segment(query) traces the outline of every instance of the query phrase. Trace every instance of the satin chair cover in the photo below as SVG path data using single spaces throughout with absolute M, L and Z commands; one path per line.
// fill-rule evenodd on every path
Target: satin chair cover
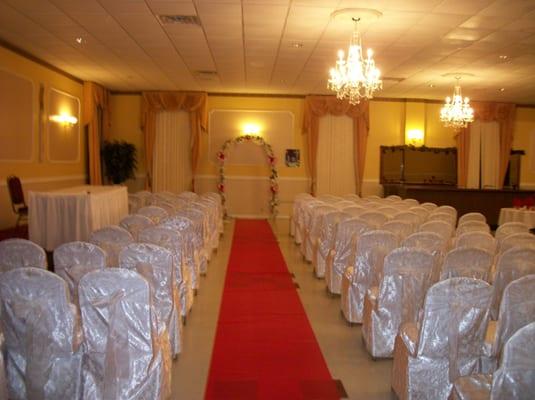
M 128 197 L 128 205 L 129 213 L 132 214 L 136 213 L 138 209 L 142 207 L 143 205 L 143 201 L 141 197 L 136 194 L 130 194 L 129 192 Z
M 486 218 L 482 213 L 476 212 L 470 212 L 463 215 L 459 218 L 458 223 L 459 226 L 468 221 L 478 221 L 486 223 Z
M 400 400 L 421 399 L 446 400 L 451 390 L 452 384 L 458 377 L 477 373 L 484 339 L 489 317 L 489 312 L 492 296 L 492 287 L 487 283 L 478 279 L 460 277 L 448 279 L 435 284 L 427 292 L 422 319 L 419 325 L 413 322 L 403 324 L 396 338 L 392 379 L 392 388 Z
M 290 235 L 291 237 L 295 237 L 296 231 L 296 217 L 299 211 L 297 210 L 300 206 L 303 199 L 309 199 L 313 196 L 308 193 L 298 193 L 294 198 L 294 199 L 292 207 L 292 212 L 290 216 Z
M 180 232 L 174 230 L 168 227 L 158 226 L 140 232 L 139 237 L 139 242 L 144 243 L 149 243 L 157 245 L 167 249 L 173 254 L 173 267 L 174 265 L 173 275 L 175 283 L 178 288 L 180 301 L 180 311 L 182 316 L 185 317 L 192 307 L 193 301 L 193 290 L 191 282 L 190 269 L 186 266 L 184 253 L 185 249 L 185 240 Z
M 456 223 L 458 215 L 458 214 L 456 209 L 454 207 L 446 205 L 444 205 L 437 207 L 434 211 L 434 212 L 439 213 L 446 213 L 450 214 L 453 218 Z
M 419 202 L 418 201 L 414 199 L 406 198 L 407 199 L 403 199 L 402 202 L 403 203 L 410 206 L 411 207 L 419 206 Z
M 0 330 L 0 399 L 8 399 L 8 394 L 6 374 L 4 359 L 4 337 L 2 332 Z
M 412 212 L 418 215 L 420 219 L 419 223 L 420 225 L 426 222 L 428 217 L 430 213 L 426 208 L 420 206 L 416 206 L 408 209 L 408 211 Z
M 26 239 L 14 238 L 0 241 L 0 273 L 19 268 L 30 267 L 47 269 L 47 260 L 45 251 L 38 245 Z
M 334 243 L 338 224 L 350 218 L 350 215 L 344 212 L 338 211 L 332 211 L 325 214 L 323 220 L 321 227 L 318 241 L 317 252 L 315 259 L 315 264 L 314 266 L 316 275 L 324 275 L 326 280 L 331 279 L 330 273 L 328 277 L 325 270 L 326 268 L 326 261 L 330 251 L 334 248 Z
M 164 209 L 169 217 L 174 216 L 177 211 L 177 209 L 174 203 L 170 201 L 167 201 L 159 199 L 157 200 L 152 202 L 151 205 L 152 206 L 158 207 Z
M 438 212 L 435 210 L 428 215 L 427 221 L 434 221 L 438 220 L 446 222 L 450 224 L 454 227 L 456 226 L 456 222 L 455 218 L 451 213 L 443 212 Z
M 304 255 L 306 261 L 311 262 L 315 265 L 315 254 L 317 250 L 318 242 L 323 222 L 323 216 L 329 212 L 336 211 L 337 209 L 331 205 L 322 205 L 324 206 L 315 207 L 311 210 L 310 223 L 309 223 L 305 238 L 305 251 Z
M 180 198 L 182 198 L 189 202 L 193 202 L 199 199 L 199 195 L 193 192 L 189 191 L 185 191 L 178 194 L 179 199 Z
M 328 291 L 334 294 L 340 294 L 342 276 L 345 270 L 350 264 L 355 241 L 357 237 L 366 231 L 371 230 L 370 226 L 364 221 L 357 218 L 350 218 L 338 224 L 334 243 L 334 247 L 327 256 L 325 274 Z M 320 275 L 315 275 L 319 278 L 324 278 Z
M 193 204 L 202 204 L 206 206 L 209 210 L 210 217 L 209 220 L 209 228 L 207 233 L 210 247 L 210 249 L 212 252 L 219 247 L 220 229 L 219 225 L 223 224 L 220 211 L 220 207 L 218 203 L 213 199 L 207 198 L 201 198 L 198 203 Z M 208 260 L 212 254 L 210 252 Z
M 376 211 L 385 215 L 389 217 L 392 217 L 400 211 L 396 208 L 391 206 L 385 205 L 376 209 Z
M 499 254 L 501 254 L 511 248 L 516 247 L 535 247 L 535 235 L 525 232 L 517 233 L 511 234 L 503 238 L 500 243 Z
M 139 191 L 135 193 L 135 197 L 136 196 L 141 199 L 141 207 L 142 207 L 150 205 L 150 204 L 152 197 L 152 193 L 148 191 L 144 190 L 143 191 Z
M 498 318 L 499 305 L 500 305 L 502 294 L 506 286 L 513 281 L 527 275 L 535 274 L 535 248 L 514 247 L 506 251 L 500 256 L 496 265 L 496 273 L 493 284 L 494 286 L 494 294 L 493 303 L 491 311 L 491 315 L 494 320 Z
M 99 400 L 118 399 L 163 399 L 169 396 L 170 374 L 170 365 L 166 365 L 161 348 L 161 339 L 157 333 L 156 320 L 153 309 L 149 283 L 138 272 L 117 268 L 90 272 L 80 280 L 79 293 L 85 350 L 83 368 L 83 398 Z
M 363 220 L 369 225 L 371 229 L 380 229 L 382 225 L 390 219 L 388 215 L 378 211 L 367 211 L 359 215 L 359 219 Z
M 450 398 L 454 400 L 479 400 L 483 399 L 502 400 L 531 400 L 535 391 L 535 356 L 535 321 L 518 330 L 505 344 L 499 368 L 493 375 L 481 374 L 461 377 L 455 381 Z
M 178 287 L 173 276 L 173 257 L 170 251 L 157 245 L 145 243 L 134 243 L 123 249 L 119 256 L 120 267 L 138 272 L 144 278 L 149 282 L 151 289 L 151 297 L 156 317 L 158 335 L 162 338 L 162 350 L 164 355 L 171 354 L 175 357 L 182 351 L 182 329 Z
M 396 195 L 390 195 L 386 197 L 385 200 L 395 201 L 397 201 L 395 202 L 402 201 L 402 198 L 400 196 Z
M 294 213 L 293 218 L 295 222 L 295 231 L 294 240 L 296 244 L 301 245 L 302 241 L 303 241 L 305 220 L 305 210 L 306 206 L 310 203 L 321 203 L 315 197 L 309 196 L 311 197 L 304 197 L 296 200 L 294 207 Z
M 521 222 L 508 222 L 501 225 L 496 229 L 495 236 L 496 240 L 499 242 L 507 236 L 516 233 L 529 233 L 529 227 L 525 224 Z
M 434 211 L 438 206 L 434 203 L 428 202 L 426 202 L 419 205 L 424 208 L 430 213 Z
M 419 227 L 421 220 L 421 219 L 419 215 L 410 211 L 400 211 L 392 217 L 391 221 L 399 221 L 406 222 L 411 224 L 413 228 L 413 230 L 415 230 Z
M 160 221 L 168 217 L 169 216 L 168 212 L 164 209 L 160 207 L 151 205 L 138 209 L 137 214 L 145 216 L 151 219 L 156 225 L 160 223 Z
M 459 236 L 465 233 L 470 232 L 477 231 L 486 232 L 490 233 L 490 229 L 489 225 L 485 222 L 479 221 L 465 221 L 465 222 L 459 225 L 456 230 L 456 236 Z
M 364 299 L 368 289 L 374 286 L 379 286 L 383 275 L 383 265 L 385 256 L 398 247 L 399 241 L 398 237 L 394 234 L 390 232 L 382 230 L 375 230 L 361 234 L 356 241 L 353 263 L 347 267 L 342 277 L 341 290 L 341 309 L 346 320 L 352 323 L 362 323 Z
M 414 232 L 414 225 L 409 222 L 396 220 L 392 220 L 385 223 L 381 228 L 381 230 L 385 230 L 396 234 L 399 240 L 404 240 L 408 236 Z
M 479 232 L 468 232 L 461 235 L 455 238 L 454 247 L 477 247 L 487 251 L 494 255 L 496 252 L 496 241 L 494 237 L 489 233 L 485 232 Z
M 151 219 L 146 216 L 138 214 L 133 214 L 125 217 L 119 222 L 119 226 L 127 230 L 132 236 L 136 241 L 140 231 L 148 228 L 155 225 Z
M 345 200 L 342 200 L 332 204 L 332 206 L 338 210 L 343 210 L 344 208 L 351 207 L 355 205 L 355 202 L 347 200 L 343 199 Z
M 106 254 L 106 265 L 109 267 L 118 267 L 118 256 L 121 250 L 129 244 L 134 242 L 134 239 L 130 233 L 125 229 L 118 226 L 109 226 L 93 232 L 90 236 L 89 242 L 98 246 L 104 250 Z
M 489 282 L 490 274 L 494 259 L 493 255 L 485 250 L 474 247 L 459 247 L 449 251 L 446 255 L 443 262 L 440 276 L 440 280 L 458 277 L 466 277 L 478 279 Z
M 341 197 L 345 198 L 343 199 L 349 200 L 355 202 L 361 201 L 360 200 L 360 196 L 356 194 L 352 193 L 348 194 L 347 194 Z
M 375 358 L 385 358 L 392 357 L 395 338 L 402 323 L 417 322 L 427 289 L 431 286 L 434 261 L 434 256 L 429 252 L 421 249 L 401 247 L 394 250 L 385 257 L 382 280 L 379 287 L 371 287 L 366 294 L 364 306 L 362 335 L 367 351 Z
M 217 221 L 218 216 L 217 205 L 211 201 L 202 199 L 193 203 L 192 203 L 189 209 L 202 213 L 203 219 L 203 239 L 206 262 L 210 260 L 212 251 L 218 247 L 219 240 Z M 207 265 L 203 271 L 200 272 L 206 273 Z
M 79 349 L 81 334 L 75 307 L 70 301 L 66 283 L 58 276 L 43 269 L 29 267 L 11 270 L 2 274 L 0 281 L 0 295 L 2 322 L 5 338 L 6 371 L 7 375 L 9 398 L 13 400 L 40 399 L 79 399 L 81 386 L 81 369 L 82 355 Z
M 363 207 L 357 205 L 353 205 L 353 206 L 345 208 L 340 211 L 342 211 L 352 217 L 357 217 L 361 215 L 362 213 L 366 212 L 366 209 Z
M 185 217 L 193 222 L 193 227 L 194 237 L 192 238 L 193 252 L 194 250 L 193 259 L 195 265 L 196 279 L 194 288 L 199 288 L 200 274 L 207 274 L 208 256 L 211 252 L 211 247 L 208 242 L 209 240 L 205 233 L 208 228 L 207 214 L 197 208 L 193 208 L 194 202 L 189 207 L 182 210 L 177 213 L 177 216 Z M 161 223 L 165 225 L 165 220 Z
M 311 221 L 311 215 L 313 208 L 327 205 L 322 201 L 315 199 L 310 200 L 304 201 L 300 212 L 299 223 L 299 233 L 298 235 L 300 240 L 299 242 L 301 255 L 305 256 L 306 237 Z
M 406 238 L 401 244 L 402 247 L 415 248 L 421 249 L 430 252 L 435 258 L 432 280 L 437 281 L 440 275 L 440 270 L 444 256 L 446 252 L 448 242 L 441 236 L 437 233 L 424 231 L 425 232 L 416 232 Z
M 80 280 L 85 274 L 94 270 L 106 268 L 106 254 L 104 250 L 98 246 L 91 243 L 78 241 L 63 244 L 54 250 L 53 256 L 55 273 L 64 279 L 67 284 L 73 303 L 78 305 L 78 285 Z
M 444 240 L 449 242 L 453 236 L 454 230 L 451 224 L 444 221 L 438 220 L 430 221 L 423 224 L 419 227 L 419 231 L 423 231 L 432 232 L 439 234 Z

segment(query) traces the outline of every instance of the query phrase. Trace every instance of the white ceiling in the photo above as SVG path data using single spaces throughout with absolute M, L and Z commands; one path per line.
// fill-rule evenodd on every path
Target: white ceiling
M 457 72 L 473 74 L 462 79 L 463 94 L 475 100 L 510 101 L 535 104 L 535 0 L 205 0 L 183 1 L 161 0 L 0 0 L 0 38 L 81 79 L 95 81 L 115 91 L 162 90 L 200 90 L 219 92 L 303 94 L 325 94 L 328 71 L 335 61 L 338 49 L 347 49 L 352 30 L 351 23 L 330 17 L 333 11 L 347 7 L 373 8 L 383 12 L 382 18 L 362 24 L 363 46 L 374 48 L 377 64 L 384 76 L 403 80 L 384 80 L 384 89 L 376 96 L 439 99 L 451 94 L 455 79 L 442 75 Z M 198 15 L 202 26 L 160 24 L 159 14 Z M 199 70 L 218 71 L 215 78 L 198 75 Z M 76 43 L 78 36 L 83 38 L 83 44 Z

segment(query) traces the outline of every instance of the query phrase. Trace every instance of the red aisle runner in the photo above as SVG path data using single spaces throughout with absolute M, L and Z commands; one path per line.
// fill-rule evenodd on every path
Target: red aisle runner
M 226 278 L 205 398 L 212 399 L 252 400 L 257 399 L 301 399 L 305 400 L 320 399 L 339 399 L 337 388 L 331 376 L 297 293 L 296 289 L 269 224 L 263 220 L 237 220 Z

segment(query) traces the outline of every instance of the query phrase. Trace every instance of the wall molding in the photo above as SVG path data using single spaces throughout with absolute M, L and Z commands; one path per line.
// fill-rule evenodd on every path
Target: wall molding
M 266 176 L 260 176 L 238 175 L 226 175 L 224 180 L 263 180 L 268 181 L 270 177 Z M 297 181 L 310 182 L 310 178 L 306 177 L 283 177 L 279 176 L 278 178 L 279 182 L 284 181 Z M 194 178 L 196 180 L 215 180 L 219 179 L 219 175 L 195 175 Z
M 41 177 L 21 178 L 21 184 L 25 185 L 56 182 L 72 181 L 77 180 L 81 180 L 85 182 L 87 176 L 83 175 L 69 175 L 65 176 Z M 0 181 L 0 187 L 7 187 L 7 181 Z

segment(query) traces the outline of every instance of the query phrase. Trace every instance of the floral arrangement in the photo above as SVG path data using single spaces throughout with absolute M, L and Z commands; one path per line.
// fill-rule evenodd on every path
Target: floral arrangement
M 231 145 L 247 142 L 253 143 L 263 148 L 267 157 L 270 169 L 270 175 L 269 179 L 270 183 L 271 198 L 269 203 L 272 217 L 275 218 L 278 213 L 278 207 L 279 203 L 278 194 L 279 190 L 278 179 L 278 174 L 276 168 L 276 159 L 271 145 L 265 142 L 263 138 L 259 136 L 249 135 L 245 135 L 225 141 L 221 149 L 217 154 L 217 158 L 219 163 L 219 180 L 217 188 L 222 198 L 223 206 L 226 200 L 225 193 L 225 175 L 224 167 L 228 150 Z

